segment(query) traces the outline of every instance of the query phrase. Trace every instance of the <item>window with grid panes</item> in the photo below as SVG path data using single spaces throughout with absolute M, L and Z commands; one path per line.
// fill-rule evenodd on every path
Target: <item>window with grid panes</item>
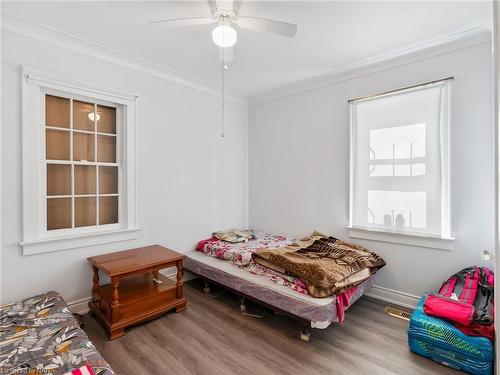
M 84 227 L 101 226 L 119 223 L 119 166 L 117 162 L 118 133 L 117 128 L 117 108 L 96 103 L 77 100 L 70 97 L 63 97 L 45 94 L 45 153 L 46 175 L 46 230 L 50 231 Z

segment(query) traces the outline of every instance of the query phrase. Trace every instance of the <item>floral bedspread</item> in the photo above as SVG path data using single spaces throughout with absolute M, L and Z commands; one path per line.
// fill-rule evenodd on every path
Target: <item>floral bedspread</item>
M 293 243 L 293 239 L 259 232 L 255 232 L 255 239 L 246 242 L 236 243 L 231 243 L 220 240 L 214 237 L 209 239 L 203 240 L 198 243 L 197 250 L 204 252 L 206 255 L 230 261 L 235 266 L 245 269 L 251 273 L 268 277 L 273 281 L 278 284 L 286 286 L 302 294 L 308 294 L 305 283 L 299 278 L 282 274 L 254 262 L 252 258 L 252 253 L 258 250 L 265 249 L 270 249 L 282 247 Z
M 114 373 L 109 365 L 96 350 L 69 310 L 62 297 L 57 292 L 48 292 L 48 293 L 25 299 L 9 305 L 0 306 L 0 374 L 62 374 L 87 364 L 93 369 L 96 375 L 110 375 Z

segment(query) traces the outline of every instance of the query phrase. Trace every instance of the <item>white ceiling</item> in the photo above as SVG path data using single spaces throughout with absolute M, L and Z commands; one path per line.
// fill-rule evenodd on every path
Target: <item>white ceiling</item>
M 330 72 L 335 69 L 361 60 L 381 55 L 416 44 L 475 27 L 490 29 L 491 17 L 490 3 L 485 1 L 451 1 L 437 2 L 409 1 L 387 2 L 370 1 L 366 2 L 346 1 L 243 1 L 240 14 L 292 22 L 298 25 L 298 35 L 292 39 L 246 30 L 238 30 L 238 41 L 234 51 L 235 57 L 227 74 L 226 83 L 230 90 L 243 96 L 250 97 L 280 86 Z M 208 4 L 203 1 L 133 2 L 76 2 L 70 1 L 48 2 L 3 2 L 2 10 L 15 15 L 74 35 L 152 62 L 201 80 L 216 84 L 220 82 L 220 69 L 219 52 L 211 40 L 211 25 L 192 26 L 173 30 L 160 25 L 150 25 L 149 21 L 158 19 L 203 16 L 209 16 Z

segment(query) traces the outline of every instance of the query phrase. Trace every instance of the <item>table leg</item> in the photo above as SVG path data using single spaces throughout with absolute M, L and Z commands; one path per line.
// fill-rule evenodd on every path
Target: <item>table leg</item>
M 100 301 L 98 298 L 99 282 L 99 270 L 97 267 L 93 266 L 93 276 L 92 295 L 92 299 L 95 304 L 99 307 Z
M 125 335 L 125 330 L 122 326 L 121 328 L 110 329 L 108 332 L 109 338 L 111 340 L 113 340 L 120 337 Z
M 177 270 L 176 297 L 178 300 L 181 299 L 184 301 L 182 303 L 176 306 L 176 312 L 186 311 L 186 302 L 183 296 L 183 284 L 182 280 L 183 276 L 183 264 L 182 260 L 176 262 Z
M 176 285 L 177 289 L 177 296 L 176 294 L 177 299 L 179 299 L 183 297 L 183 285 L 182 281 L 183 275 L 183 264 L 182 260 L 181 260 L 177 262 L 177 281 Z
M 119 320 L 119 293 L 118 289 L 120 280 L 117 278 L 112 278 L 112 289 L 113 287 L 112 293 L 113 291 L 112 297 L 111 312 L 112 322 L 115 322 Z
M 158 270 L 154 270 L 156 271 L 152 271 L 153 277 L 153 282 L 159 284 L 163 283 L 162 282 L 160 279 L 160 275 Z

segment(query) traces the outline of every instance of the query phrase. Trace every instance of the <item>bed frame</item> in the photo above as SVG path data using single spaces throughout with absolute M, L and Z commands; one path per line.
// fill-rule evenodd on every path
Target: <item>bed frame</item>
M 287 287 L 275 284 L 265 277 L 251 274 L 245 270 L 234 267 L 231 263 L 205 255 L 198 251 L 186 253 L 184 269 L 205 281 L 204 294 L 210 294 L 210 284 L 216 285 L 228 290 L 239 296 L 241 312 L 246 312 L 246 300 L 250 300 L 275 312 L 289 317 L 298 322 L 300 326 L 300 338 L 305 341 L 310 341 L 311 328 L 325 329 L 333 322 L 338 322 L 336 305 L 334 297 L 319 299 L 299 294 Z M 374 281 L 373 276 L 361 284 L 351 301 L 351 305 L 365 293 L 373 285 Z
M 210 285 L 213 284 L 223 288 L 230 291 L 235 294 L 239 296 L 240 309 L 243 313 L 247 311 L 246 305 L 246 301 L 249 300 L 269 309 L 278 314 L 281 314 L 289 317 L 296 321 L 300 324 L 300 338 L 305 341 L 310 341 L 310 328 L 311 322 L 305 319 L 293 314 L 288 311 L 283 310 L 276 307 L 262 300 L 253 297 L 228 286 L 207 278 L 205 276 L 189 271 L 193 274 L 204 280 L 204 287 L 203 291 L 205 295 L 210 295 Z

